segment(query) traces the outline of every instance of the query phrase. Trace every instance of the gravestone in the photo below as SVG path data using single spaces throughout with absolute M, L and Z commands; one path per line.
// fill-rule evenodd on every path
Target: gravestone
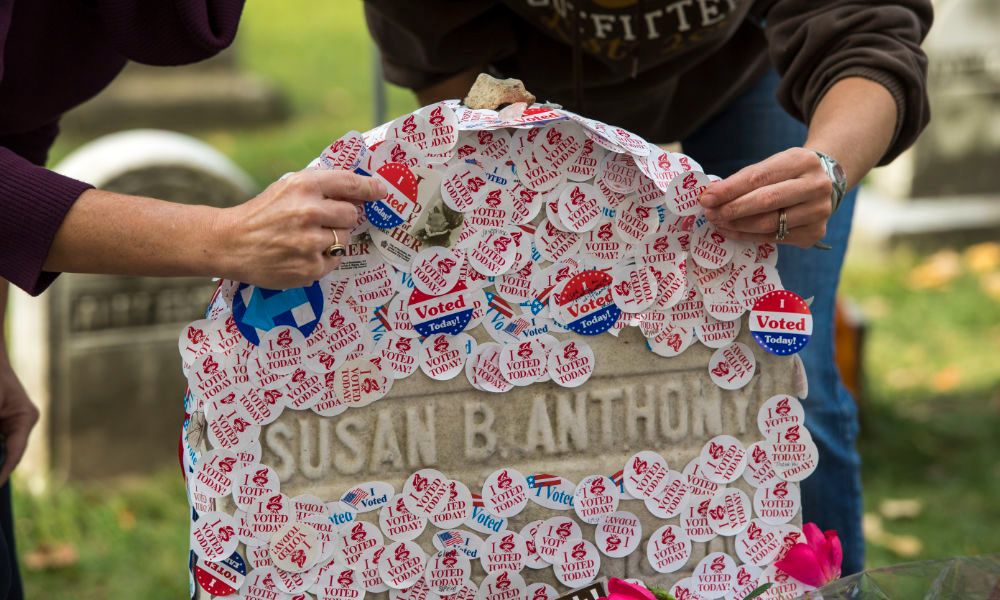
M 349 132 L 329 146 L 310 167 L 352 171 L 381 179 L 388 195 L 363 204 L 339 268 L 309 286 L 277 291 L 223 280 L 202 318 L 180 331 L 179 348 L 188 382 L 183 455 L 191 513 L 190 582 L 193 597 L 289 598 L 304 591 L 325 599 L 382 598 L 416 600 L 446 596 L 454 600 L 548 600 L 603 576 L 629 577 L 681 590 L 691 581 L 712 598 L 747 595 L 761 580 L 780 583 L 767 598 L 785 597 L 800 588 L 772 563 L 802 537 L 798 482 L 813 473 L 819 456 L 796 398 L 808 393 L 801 362 L 796 356 L 812 331 L 806 302 L 781 287 L 775 244 L 730 241 L 703 216 L 697 198 L 711 180 L 689 156 L 664 151 L 633 134 L 547 105 L 514 104 L 502 111 L 474 110 L 447 100 L 363 133 Z
M 239 68 L 239 43 L 235 44 L 209 60 L 177 67 L 158 67 L 129 63 L 120 76 L 96 97 L 71 111 L 61 120 L 61 127 L 65 132 L 83 137 L 129 129 L 150 127 L 181 131 L 244 127 L 278 122 L 288 116 L 289 108 L 286 99 L 280 90 L 264 79 Z
M 13 360 L 42 416 L 19 474 L 37 487 L 53 480 L 98 478 L 128 473 L 142 473 L 176 461 L 178 411 L 175 398 L 185 390 L 185 381 L 179 370 L 176 348 L 176 328 L 198 316 L 216 284 L 205 278 L 158 278 L 63 274 L 42 297 L 32 298 L 16 290 L 11 299 Z M 148 130 L 111 135 L 88 144 L 66 158 L 55 170 L 107 190 L 186 203 L 229 206 L 252 196 L 253 185 L 249 178 L 218 152 L 195 139 L 175 133 Z
M 944 4 L 937 8 L 934 23 L 923 46 L 929 58 L 928 90 L 931 106 L 931 121 L 918 141 L 890 165 L 873 171 L 869 186 L 862 188 L 863 199 L 858 203 L 859 218 L 854 221 L 860 234 L 876 241 L 906 240 L 928 245 L 963 243 L 984 239 L 994 239 L 1000 228 L 1000 172 L 995 168 L 1000 162 L 1000 5 L 990 0 L 971 0 Z

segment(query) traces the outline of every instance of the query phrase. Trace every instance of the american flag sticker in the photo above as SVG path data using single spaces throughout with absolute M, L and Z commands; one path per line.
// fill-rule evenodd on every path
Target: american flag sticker
M 554 486 L 559 484 L 562 479 L 558 476 L 547 474 L 534 474 L 528 476 L 527 479 L 529 487 L 533 489 Z
M 360 488 L 354 488 L 346 493 L 340 500 L 356 508 L 358 507 L 361 502 L 370 495 L 364 490 Z
M 444 531 L 437 534 L 438 540 L 446 547 L 461 545 L 463 542 L 463 537 L 460 533 L 452 531 Z
M 481 495 L 477 493 L 473 492 L 472 495 L 473 503 L 473 507 L 484 508 L 484 503 Z

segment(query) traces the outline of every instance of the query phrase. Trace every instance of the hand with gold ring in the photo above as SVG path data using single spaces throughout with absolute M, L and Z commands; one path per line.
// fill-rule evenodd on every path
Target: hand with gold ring
M 220 276 L 270 288 L 285 288 L 307 285 L 323 277 L 339 265 L 364 202 L 386 197 L 387 190 L 381 181 L 344 171 L 310 169 L 295 173 L 272 184 L 259 195 L 243 204 L 222 211 L 213 228 L 224 266 Z
M 833 185 L 817 154 L 811 150 L 803 148 L 792 148 L 741 170 L 726 179 L 712 183 L 703 192 L 701 202 L 708 220 L 725 235 L 732 239 L 756 242 L 779 242 L 805 248 L 816 245 L 826 234 L 827 222 L 833 213 L 832 197 Z

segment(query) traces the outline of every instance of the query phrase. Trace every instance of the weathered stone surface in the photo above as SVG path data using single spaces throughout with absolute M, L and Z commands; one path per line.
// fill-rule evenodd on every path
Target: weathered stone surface
M 501 80 L 484 73 L 480 73 L 463 102 L 467 107 L 475 109 L 489 109 L 494 110 L 504 105 L 522 102 L 528 104 L 535 102 L 536 97 L 526 90 L 521 80 L 511 78 Z
M 177 352 L 177 333 L 182 325 L 202 316 L 205 302 L 216 285 L 206 278 L 147 278 L 65 274 L 43 296 L 33 299 L 19 292 L 12 295 L 13 358 L 31 396 L 42 410 L 42 420 L 33 437 L 21 473 L 38 486 L 54 479 L 100 478 L 127 473 L 140 473 L 176 461 L 178 423 L 183 419 L 177 400 L 186 387 Z M 225 206 L 244 200 L 251 194 L 251 181 L 224 157 L 200 142 L 177 134 L 161 132 L 133 132 L 100 139 L 70 156 L 56 169 L 109 190 L 182 202 Z
M 598 356 L 596 373 L 582 388 L 566 389 L 551 383 L 530 385 L 501 395 L 475 391 L 463 376 L 444 382 L 430 380 L 420 372 L 396 383 L 389 396 L 366 407 L 353 408 L 338 417 L 324 418 L 311 413 L 286 410 L 276 422 L 262 429 L 263 463 L 275 468 L 282 482 L 281 491 L 291 497 L 308 492 L 330 502 L 354 485 L 371 480 L 389 481 L 399 493 L 406 477 L 418 469 L 432 467 L 478 492 L 489 473 L 506 465 L 526 474 L 551 472 L 577 482 L 591 474 L 613 474 L 637 451 L 650 448 L 663 454 L 671 469 L 682 470 L 710 438 L 723 433 L 735 436 L 746 445 L 763 438 L 755 423 L 760 403 L 778 393 L 803 393 L 796 357 L 775 357 L 760 350 L 745 331 L 740 340 L 756 349 L 757 373 L 749 385 L 738 391 L 725 391 L 712 384 L 706 369 L 711 351 L 697 344 L 677 358 L 663 359 L 647 351 L 641 334 L 631 327 L 617 339 L 607 334 L 588 339 Z M 697 543 L 686 569 L 669 575 L 655 574 L 644 558 L 648 535 L 665 522 L 653 517 L 639 500 L 623 500 L 619 509 L 633 512 L 642 520 L 644 538 L 638 549 L 625 559 L 602 558 L 602 573 L 608 576 L 637 577 L 666 586 L 684 576 L 708 552 L 724 550 L 735 556 L 731 538 L 719 538 L 707 543 Z M 516 531 L 532 520 L 567 514 L 531 504 L 509 522 L 508 529 Z M 564 590 L 549 568 L 521 572 L 528 582 L 546 581 Z M 437 529 L 430 525 L 417 541 L 427 550 Z M 378 510 L 358 517 L 378 524 Z M 593 540 L 594 526 L 583 525 L 585 539 Z M 233 509 L 230 497 L 221 502 L 224 511 Z M 742 479 L 733 485 L 754 494 Z M 484 575 L 476 563 L 474 579 L 479 582 Z

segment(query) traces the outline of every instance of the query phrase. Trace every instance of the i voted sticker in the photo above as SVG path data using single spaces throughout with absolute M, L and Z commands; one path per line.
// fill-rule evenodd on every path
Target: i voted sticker
M 528 503 L 529 493 L 528 483 L 524 475 L 511 468 L 502 468 L 493 472 L 485 481 L 482 490 L 482 497 L 486 510 L 494 515 L 504 518 L 510 518 L 521 512 Z
M 736 342 L 715 351 L 709 360 L 709 371 L 711 379 L 721 388 L 729 390 L 740 389 L 750 382 L 754 374 L 756 366 L 756 360 L 751 349 L 741 342 Z
M 421 344 L 421 350 L 419 356 L 421 369 L 425 375 L 436 380 L 447 380 L 452 378 L 462 371 L 470 354 L 475 346 L 474 340 L 467 334 L 462 333 L 456 336 L 440 334 L 425 338 Z
M 795 293 L 785 290 L 775 290 L 758 297 L 751 310 L 749 328 L 754 338 L 760 346 L 772 354 L 787 355 L 800 352 L 807 345 L 812 333 L 813 323 L 810 309 L 803 299 Z
M 720 435 L 713 438 L 703 446 L 699 459 L 701 471 L 707 479 L 719 484 L 728 484 L 736 481 L 743 473 L 747 460 L 747 453 L 742 444 L 734 437 L 727 435 Z
M 424 580 L 429 589 L 440 596 L 451 596 L 460 590 L 468 581 L 471 571 L 471 565 L 470 560 L 467 556 L 453 548 L 439 551 L 428 559 L 424 575 Z
M 455 286 L 459 279 L 464 255 L 457 254 L 449 249 L 437 246 L 433 246 L 421 250 L 413 259 L 410 269 L 411 278 L 415 286 L 428 296 L 440 296 Z
M 758 488 L 754 495 L 753 503 L 754 511 L 762 521 L 770 525 L 780 525 L 788 523 L 797 515 L 801 507 L 801 496 L 798 484 L 782 481 L 777 481 L 770 485 Z
M 417 288 L 411 291 L 408 303 L 408 309 L 410 320 L 415 330 L 426 337 L 442 334 L 456 335 L 465 330 L 472 318 L 474 308 L 471 300 L 471 296 L 464 281 L 459 280 L 452 288 L 442 295 L 429 295 Z
M 527 586 L 521 574 L 504 571 L 499 571 L 487 575 L 480 585 L 474 600 L 506 600 L 524 598 L 526 593 Z
M 772 432 L 790 425 L 803 425 L 805 419 L 804 410 L 799 400 L 793 396 L 781 394 L 771 397 L 761 405 L 757 417 L 758 430 L 765 436 L 769 436 Z
M 483 569 L 487 574 L 504 571 L 514 573 L 518 573 L 525 568 L 528 557 L 528 553 L 526 541 L 520 534 L 509 530 L 505 530 L 494 534 L 486 539 L 480 551 L 480 561 Z
M 602 196 L 599 190 L 592 185 L 583 183 L 573 183 L 563 187 L 558 198 L 558 216 L 560 221 L 570 231 L 581 233 L 593 229 L 598 223 L 601 216 Z
M 414 473 L 406 480 L 402 492 L 403 501 L 408 509 L 415 514 L 428 517 L 442 509 L 450 496 L 450 480 L 437 470 L 424 468 Z
M 668 519 L 678 515 L 690 491 L 690 487 L 687 482 L 687 477 L 679 471 L 669 470 L 663 489 L 656 495 L 645 499 L 644 503 L 649 512 L 660 519 Z
M 548 352 L 542 341 L 537 339 L 505 345 L 500 355 L 500 369 L 505 379 L 515 386 L 525 386 L 540 380 L 547 371 L 548 359 Z
M 403 589 L 409 587 L 423 578 L 426 561 L 426 557 L 419 545 L 411 541 L 403 541 L 387 546 L 378 567 L 381 576 L 385 584 L 394 589 Z
M 217 596 L 226 596 L 234 594 L 241 588 L 246 577 L 247 571 L 246 564 L 242 556 L 237 552 L 233 552 L 230 556 L 220 561 L 207 561 L 200 557 L 196 557 L 194 571 L 196 580 L 203 590 L 210 594 Z
M 578 485 L 574 495 L 574 509 L 578 517 L 587 524 L 596 525 L 604 516 L 617 511 L 620 499 L 619 487 L 609 478 L 601 475 L 593 475 L 582 480 Z
M 665 524 L 651 534 L 647 543 L 646 552 L 648 564 L 658 573 L 671 573 L 680 569 L 688 562 L 692 550 L 691 541 L 684 530 L 676 524 Z
M 431 523 L 440 529 L 449 529 L 460 526 L 470 517 L 472 510 L 472 496 L 467 486 L 462 482 L 455 480 L 448 480 L 448 494 L 444 506 L 430 516 Z
M 768 565 L 776 559 L 782 548 L 782 541 L 779 530 L 758 519 L 752 519 L 745 530 L 737 534 L 734 541 L 737 556 L 745 563 L 761 567 Z
M 558 581 L 567 587 L 575 589 L 590 584 L 598 575 L 601 563 L 600 552 L 592 543 L 584 539 L 580 539 L 564 545 L 561 551 L 561 556 L 553 566 L 553 571 Z
M 640 519 L 634 514 L 627 511 L 618 511 L 602 517 L 595 530 L 595 542 L 599 551 L 611 558 L 621 558 L 630 554 L 638 547 L 642 537 L 642 529 Z
M 668 482 L 669 469 L 666 460 L 658 453 L 648 450 L 644 450 L 635 454 L 626 461 L 623 473 L 623 481 L 625 488 L 632 497 L 643 500 L 657 496 L 664 488 Z
M 549 354 L 548 363 L 548 374 L 554 382 L 563 387 L 578 387 L 584 384 L 594 372 L 596 359 L 593 351 L 588 344 L 582 341 L 572 340 L 566 340 L 555 346 Z
M 708 516 L 708 508 L 712 499 L 696 496 L 689 496 L 681 512 L 679 523 L 690 540 L 694 542 L 707 542 L 714 539 L 717 535 L 711 526 Z
M 239 541 L 236 531 L 237 525 L 232 516 L 221 512 L 207 512 L 200 515 L 197 521 L 193 523 L 190 536 L 190 546 L 197 556 L 207 561 L 219 561 L 229 556 L 235 551 Z
M 757 441 L 747 448 L 747 465 L 743 475 L 744 480 L 752 486 L 756 488 L 770 485 L 779 480 L 777 473 L 769 458 L 765 449 L 766 441 Z
M 709 523 L 716 533 L 723 536 L 732 536 L 747 528 L 752 515 L 750 500 L 746 493 L 736 488 L 722 488 L 712 499 L 708 508 Z
M 285 524 L 272 538 L 269 545 L 271 557 L 274 565 L 285 571 L 295 573 L 301 573 L 313 567 L 319 558 L 321 550 L 321 541 L 316 530 L 307 524 L 299 522 Z
M 711 183 L 706 174 L 699 171 L 689 171 L 677 175 L 668 185 L 666 203 L 667 208 L 676 215 L 686 216 L 700 214 L 702 210 L 699 200 L 703 191 Z
M 417 207 L 418 189 L 418 179 L 406 164 L 391 162 L 378 167 L 375 172 L 379 178 L 383 180 L 388 191 L 386 198 L 366 202 L 364 206 L 365 212 L 369 222 L 376 227 L 385 230 L 392 229 L 406 222 L 415 211 Z
M 566 281 L 552 297 L 552 307 L 558 314 L 553 316 L 571 330 L 582 335 L 596 335 L 606 332 L 614 326 L 623 311 L 614 303 L 612 288 L 613 278 L 608 272 L 596 270 L 588 270 L 576 274 Z
M 695 593 L 708 600 L 721 598 L 727 594 L 735 584 L 737 566 L 733 558 L 724 552 L 713 552 L 704 557 L 696 566 L 691 577 L 694 587 Z
M 401 495 L 397 495 L 394 499 L 382 507 L 379 514 L 379 525 L 385 536 L 395 541 L 409 541 L 417 538 L 423 531 L 428 521 L 426 516 L 415 514 L 408 509 Z

